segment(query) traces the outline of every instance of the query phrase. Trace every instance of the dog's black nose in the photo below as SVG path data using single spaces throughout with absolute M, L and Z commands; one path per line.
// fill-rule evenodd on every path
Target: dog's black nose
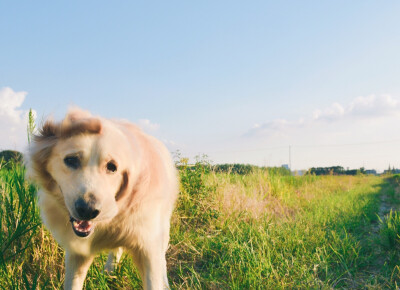
M 78 215 L 78 218 L 81 220 L 90 220 L 95 218 L 96 217 L 97 217 L 100 212 L 94 205 L 94 203 L 92 202 L 87 203 L 84 199 L 80 198 L 75 202 L 75 208 Z

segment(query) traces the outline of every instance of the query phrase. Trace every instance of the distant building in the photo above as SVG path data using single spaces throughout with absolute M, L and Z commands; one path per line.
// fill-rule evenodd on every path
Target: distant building
M 281 167 L 286 169 L 289 170 L 290 170 L 289 165 L 287 164 L 283 164 Z
M 373 175 L 377 175 L 377 174 L 376 170 L 372 169 L 371 170 L 367 170 L 366 169 L 365 174 Z

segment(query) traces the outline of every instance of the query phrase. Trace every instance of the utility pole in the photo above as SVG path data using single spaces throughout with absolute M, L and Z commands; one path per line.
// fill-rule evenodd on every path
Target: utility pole
M 291 171 L 292 170 L 291 161 L 291 145 L 289 145 L 289 170 Z

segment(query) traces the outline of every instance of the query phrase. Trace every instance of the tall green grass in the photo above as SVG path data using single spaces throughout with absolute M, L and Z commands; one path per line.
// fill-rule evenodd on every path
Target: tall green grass
M 363 270 L 370 262 L 371 249 L 364 249 L 361 244 L 366 234 L 366 227 L 377 220 L 379 185 L 382 180 L 374 177 L 339 177 L 335 176 L 321 177 L 310 176 L 302 177 L 280 176 L 260 171 L 246 176 L 209 173 L 203 177 L 204 184 L 212 189 L 202 202 L 203 206 L 201 224 L 194 227 L 188 226 L 186 220 L 178 216 L 172 231 L 172 240 L 179 241 L 180 252 L 173 246 L 174 275 L 173 285 L 178 288 L 203 288 L 261 289 L 327 287 L 356 287 L 370 283 Z M 179 230 L 184 225 L 189 231 Z
M 184 159 L 180 165 L 181 193 L 172 219 L 170 247 L 167 254 L 170 284 L 172 289 L 243 289 L 342 288 L 394 288 L 398 280 L 398 263 L 393 258 L 389 264 L 380 258 L 396 250 L 396 246 L 387 246 L 381 241 L 384 234 L 376 233 L 381 194 L 389 190 L 393 190 L 397 185 L 379 177 L 369 176 L 283 176 L 276 172 L 256 170 L 246 175 L 214 172 L 203 160 L 190 167 Z M 0 262 L 0 288 L 9 289 L 58 289 L 62 287 L 64 276 L 64 253 L 40 223 L 35 196 L 35 188 L 24 181 L 24 168 L 16 167 L 11 170 L 0 169 L 1 202 L 0 207 L 2 232 L 0 238 L 2 254 Z M 94 260 L 84 285 L 88 289 L 136 289 L 142 286 L 140 278 L 129 257 L 124 256 L 115 273 L 108 275 L 101 273 L 107 256 L 103 254 Z
M 20 166 L 12 166 L 12 170 L 0 170 L 0 225 L 1 229 L 0 236 L 0 276 L 1 278 L 0 285 L 6 288 L 19 288 L 23 285 L 27 288 L 35 288 L 38 274 L 33 272 L 26 275 L 22 274 L 18 280 L 13 275 L 17 268 L 30 269 L 29 260 L 22 259 L 30 247 L 33 239 L 37 234 L 38 228 L 41 224 L 38 209 L 36 205 L 35 194 L 36 190 L 33 186 L 26 183 L 24 178 L 25 170 Z
M 390 210 L 389 214 L 382 220 L 381 218 L 380 222 L 381 222 L 380 234 L 383 246 L 388 249 L 395 249 L 399 250 L 400 248 L 400 214 L 397 212 L 392 211 L 394 210 Z

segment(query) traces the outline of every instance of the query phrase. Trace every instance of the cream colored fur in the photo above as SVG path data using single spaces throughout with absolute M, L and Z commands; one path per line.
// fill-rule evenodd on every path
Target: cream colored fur
M 127 251 L 132 257 L 141 275 L 144 289 L 159 289 L 168 288 L 167 272 L 165 254 L 168 247 L 170 220 L 178 190 L 176 171 L 168 151 L 161 142 L 145 134 L 135 126 L 127 122 L 109 120 L 92 116 L 87 112 L 77 109 L 70 111 L 62 122 L 56 123 L 49 121 L 44 125 L 30 148 L 28 166 L 28 174 L 37 182 L 41 189 L 38 194 L 43 222 L 66 251 L 65 289 L 82 289 L 88 269 L 95 255 L 104 250 L 111 251 L 105 269 L 111 272 L 121 256 L 123 250 Z M 79 198 L 85 198 L 89 195 L 95 199 L 100 209 L 100 213 L 93 221 L 95 228 L 88 237 L 79 237 L 75 234 L 69 221 L 71 216 L 76 218 L 75 202 Z M 64 164 L 64 157 L 72 154 L 80 157 L 81 167 L 73 170 Z M 106 171 L 106 164 L 111 160 L 117 164 L 117 172 Z

